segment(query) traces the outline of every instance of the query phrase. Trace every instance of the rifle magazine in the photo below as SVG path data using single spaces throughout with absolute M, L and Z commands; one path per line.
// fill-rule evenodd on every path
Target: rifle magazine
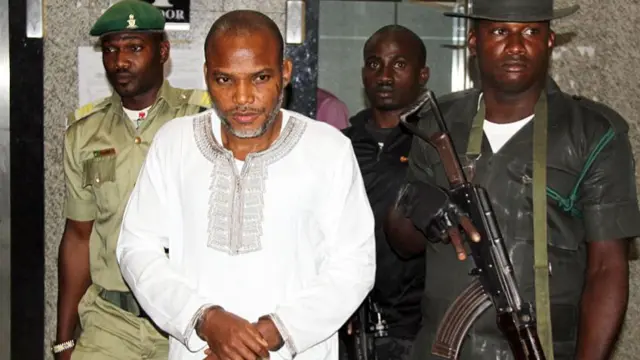
M 456 360 L 468 329 L 483 312 L 492 305 L 490 297 L 484 290 L 479 280 L 476 279 L 461 293 L 447 310 L 443 318 L 437 331 L 435 340 L 431 350 L 432 354 L 447 359 Z

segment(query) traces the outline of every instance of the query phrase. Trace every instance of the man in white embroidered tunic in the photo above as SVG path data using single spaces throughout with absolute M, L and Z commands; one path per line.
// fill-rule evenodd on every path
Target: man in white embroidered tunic
M 128 204 L 117 249 L 117 256 L 124 277 L 140 303 L 156 324 L 171 335 L 169 359 L 256 359 L 260 358 L 314 360 L 338 360 L 337 331 L 353 312 L 372 288 L 375 270 L 375 249 L 373 217 L 350 141 L 332 126 L 280 108 L 284 89 L 290 80 L 292 63 L 283 59 L 283 39 L 277 27 L 267 16 L 254 11 L 240 10 L 225 14 L 213 24 L 205 44 L 205 75 L 214 109 L 197 115 L 172 120 L 158 132 Z

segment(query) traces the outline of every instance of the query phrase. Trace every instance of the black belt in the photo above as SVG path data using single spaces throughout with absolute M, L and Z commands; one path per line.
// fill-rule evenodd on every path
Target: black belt
M 99 292 L 98 296 L 104 300 L 123 310 L 128 312 L 138 317 L 143 318 L 150 320 L 149 316 L 139 304 L 131 292 L 124 292 L 108 290 L 103 289 Z

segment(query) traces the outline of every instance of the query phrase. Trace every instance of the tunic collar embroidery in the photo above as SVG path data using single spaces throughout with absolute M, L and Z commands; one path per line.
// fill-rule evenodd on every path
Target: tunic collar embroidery
M 232 152 L 221 146 L 213 135 L 211 117 L 214 113 L 210 110 L 196 117 L 193 124 L 196 143 L 203 156 L 213 163 L 211 177 L 208 222 L 208 247 L 231 254 L 236 255 L 258 251 L 262 248 L 261 241 L 263 221 L 265 183 L 269 165 L 279 160 L 292 151 L 304 133 L 306 126 L 305 122 L 291 116 L 277 140 L 265 151 L 250 154 L 246 157 L 242 171 L 238 172 Z

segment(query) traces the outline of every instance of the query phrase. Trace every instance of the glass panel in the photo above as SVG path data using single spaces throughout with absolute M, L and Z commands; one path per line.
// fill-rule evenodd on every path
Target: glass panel
M 431 76 L 427 86 L 438 95 L 469 88 L 465 68 L 466 52 L 463 45 L 466 32 L 465 23 L 443 15 L 443 11 L 452 11 L 456 3 L 426 3 L 382 1 L 358 1 L 320 0 L 318 56 L 318 86 L 332 93 L 347 104 L 351 116 L 367 106 L 362 85 L 361 70 L 363 63 L 362 52 L 365 41 L 377 30 L 385 25 L 394 24 L 402 25 L 414 31 L 424 42 L 428 53 L 427 62 L 431 70 Z

